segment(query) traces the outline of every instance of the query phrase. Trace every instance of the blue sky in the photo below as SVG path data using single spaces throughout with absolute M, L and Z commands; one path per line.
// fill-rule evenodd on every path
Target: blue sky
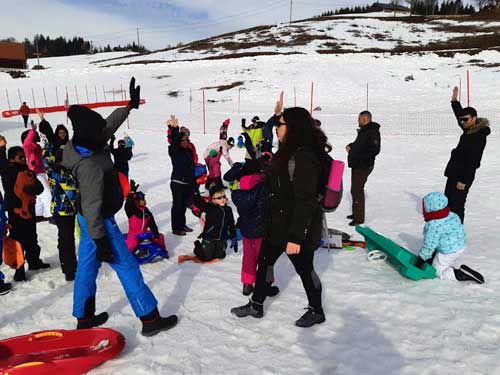
M 288 21 L 290 0 L 67 0 L 17 0 L 2 4 L 4 10 L 0 14 L 0 38 L 12 36 L 20 40 L 38 33 L 55 37 L 61 35 L 68 37 L 78 35 L 93 41 L 95 45 L 118 44 L 125 44 L 136 40 L 136 28 L 139 28 L 140 41 L 151 49 L 158 49 L 181 42 L 185 42 L 263 24 L 273 24 Z M 293 15 L 295 19 L 306 18 L 337 7 L 357 5 L 372 2 L 365 0 L 293 0 Z M 23 16 L 16 17 L 17 13 Z

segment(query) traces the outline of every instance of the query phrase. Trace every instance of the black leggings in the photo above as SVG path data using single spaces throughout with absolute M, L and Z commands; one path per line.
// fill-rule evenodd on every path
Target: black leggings
M 58 230 L 58 243 L 59 257 L 62 270 L 64 274 L 69 275 L 76 273 L 77 262 L 75 248 L 75 216 L 60 216 L 56 213 L 54 216 Z
M 172 193 L 172 199 L 171 218 L 172 230 L 180 231 L 185 229 L 186 224 L 186 211 L 189 205 L 189 202 L 193 194 L 193 187 L 190 185 L 171 182 L 170 186 Z
M 297 273 L 300 277 L 307 295 L 309 306 L 318 309 L 322 308 L 322 303 L 321 299 L 322 289 L 321 281 L 315 271 L 313 263 L 314 257 L 314 251 L 301 249 L 300 254 L 287 255 L 294 266 Z M 254 292 L 252 297 L 252 301 L 262 304 L 267 296 L 267 292 L 273 281 L 274 277 L 274 265 L 286 248 L 274 246 L 265 241 L 260 252 Z

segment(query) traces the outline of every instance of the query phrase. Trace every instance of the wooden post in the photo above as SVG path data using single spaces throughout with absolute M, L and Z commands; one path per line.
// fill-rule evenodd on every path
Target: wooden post
M 58 96 L 58 90 L 57 85 L 55 89 L 56 93 L 56 104 L 59 105 Z
M 85 85 L 86 93 L 87 103 L 90 103 L 88 89 L 87 85 Z
M 106 102 L 107 101 L 106 96 L 106 94 L 104 86 L 103 87 L 103 91 L 104 101 Z
M 19 88 L 17 91 L 18 91 L 18 98 L 19 96 L 20 105 L 22 105 L 22 100 Z
M 206 133 L 206 112 L 205 95 L 205 91 L 203 88 L 202 92 L 203 110 L 203 129 L 205 135 Z
M 31 90 L 32 91 L 33 105 L 36 109 L 36 103 L 34 93 L 33 87 Z
M 6 89 L 6 94 L 9 110 L 13 109 L 11 107 L 8 91 L 8 89 Z
M 78 105 L 79 103 L 79 97 L 77 89 L 77 87 L 75 84 L 75 92 L 77 103 Z
M 98 101 L 97 89 L 95 85 L 94 87 L 95 91 L 95 103 L 99 102 Z

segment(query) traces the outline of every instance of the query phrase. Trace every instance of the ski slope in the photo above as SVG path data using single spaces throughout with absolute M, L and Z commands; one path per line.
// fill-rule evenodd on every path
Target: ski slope
M 464 54 L 447 59 L 433 55 L 413 56 L 376 56 L 371 54 L 279 56 L 103 68 L 89 63 L 107 56 L 83 56 L 40 60 L 49 69 L 29 72 L 29 78 L 15 80 L 0 72 L 0 86 L 14 95 L 18 88 L 31 106 L 31 88 L 38 103 L 43 103 L 42 87 L 46 90 L 49 104 L 55 102 L 55 87 L 68 89 L 70 102 L 75 104 L 74 86 L 78 87 L 81 102 L 86 101 L 85 84 L 92 99 L 95 86 L 99 96 L 125 86 L 134 74 L 147 104 L 131 114 L 129 128 L 125 122 L 117 137 L 126 131 L 135 141 L 134 157 L 130 164 L 130 176 L 139 183 L 166 239 L 171 259 L 142 267 L 143 275 L 157 297 L 161 314 L 178 313 L 180 321 L 175 329 L 148 339 L 140 336 L 140 322 L 134 316 L 118 280 L 109 266 L 103 265 L 98 279 L 97 310 L 111 313 L 107 326 L 122 332 L 128 344 L 118 359 L 108 362 L 90 374 L 332 374 L 345 375 L 500 374 L 498 354 L 500 329 L 498 254 L 500 209 L 497 184 L 500 167 L 498 68 L 483 68 L 467 63 L 472 58 L 498 64 L 500 53 L 491 50 L 472 57 Z M 176 255 L 191 254 L 198 230 L 182 238 L 170 234 L 171 193 L 169 189 L 171 166 L 167 151 L 165 121 L 172 112 L 178 115 L 181 125 L 188 126 L 200 156 L 207 145 L 216 140 L 219 126 L 226 117 L 232 118 L 228 135 L 237 137 L 241 118 L 259 115 L 262 119 L 271 115 L 279 90 L 285 90 L 285 106 L 294 105 L 293 87 L 297 93 L 297 105 L 310 107 L 310 82 L 315 82 L 314 105 L 322 108 L 316 113 L 334 148 L 333 156 L 346 161 L 344 146 L 355 138 L 357 113 L 365 108 L 365 84 L 370 84 L 369 108 L 382 126 L 382 151 L 367 185 L 367 225 L 415 252 L 419 249 L 424 222 L 420 210 L 422 196 L 429 192 L 445 190 L 444 167 L 460 135 L 449 106 L 452 86 L 465 78 L 465 68 L 469 67 L 472 79 L 471 104 L 491 119 L 492 132 L 466 206 L 467 249 L 461 261 L 483 273 L 488 281 L 483 286 L 434 280 L 415 282 L 404 279 L 387 264 L 368 263 L 364 251 L 318 250 L 314 261 L 323 284 L 326 322 L 311 329 L 299 329 L 292 323 L 302 315 L 307 302 L 300 280 L 285 256 L 274 267 L 281 295 L 266 301 L 264 319 L 238 319 L 229 313 L 230 308 L 245 303 L 240 284 L 241 252 L 231 253 L 222 261 L 212 265 L 176 264 Z M 74 329 L 76 322 L 72 315 L 72 283 L 66 283 L 58 264 L 56 227 L 43 223 L 37 227 L 43 257 L 53 268 L 28 275 L 31 281 L 16 285 L 11 293 L 1 297 L 0 339 L 46 329 Z M 329 226 L 355 234 L 345 218 L 350 212 L 350 172 L 344 177 L 345 197 L 338 211 L 328 215 Z M 207 88 L 207 125 L 203 135 L 201 88 L 227 84 L 243 80 L 239 115 L 237 106 L 238 88 L 222 92 Z M 0 120 L 0 134 L 5 135 L 10 145 L 18 144 L 22 126 L 21 119 Z M 46 115 L 52 125 L 67 121 L 64 114 Z M 127 231 L 127 220 L 123 211 L 116 216 L 123 231 Z M 233 161 L 244 159 L 243 150 L 231 151 Z M 188 213 L 188 226 L 198 229 L 197 219 Z M 0 107 L 7 110 L 5 92 L 0 92 Z M 8 281 L 14 272 L 1 265 Z M 193 96 L 192 113 L 188 110 L 190 88 Z M 413 73 L 413 82 L 403 79 Z M 178 90 L 176 98 L 167 94 Z

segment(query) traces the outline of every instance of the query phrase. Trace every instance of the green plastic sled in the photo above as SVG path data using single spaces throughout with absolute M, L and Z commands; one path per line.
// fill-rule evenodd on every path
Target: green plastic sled
M 368 227 L 355 226 L 356 231 L 364 236 L 368 251 L 375 250 L 379 250 L 385 253 L 389 262 L 398 270 L 400 274 L 412 280 L 428 279 L 432 279 L 436 277 L 436 269 L 427 263 L 423 264 L 422 268 L 417 268 L 415 264 L 418 257 L 409 251 L 401 247 L 391 240 L 379 234 Z

